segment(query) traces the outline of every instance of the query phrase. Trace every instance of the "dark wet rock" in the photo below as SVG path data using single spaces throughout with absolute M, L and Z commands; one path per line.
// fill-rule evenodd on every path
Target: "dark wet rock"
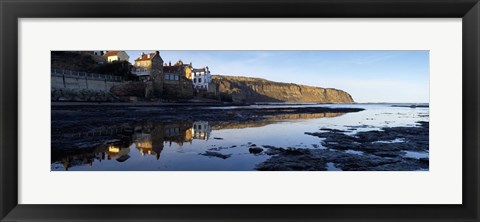
M 282 153 L 283 148 L 267 145 L 263 145 L 263 147 L 267 149 L 265 152 L 267 155 L 276 155 L 280 153 L 281 151 Z
M 377 156 L 386 157 L 397 157 L 402 155 L 406 152 L 398 151 L 374 151 L 370 153 Z
M 282 171 L 295 170 L 327 170 L 326 163 L 332 163 L 337 167 L 344 171 L 408 171 L 428 169 L 428 158 L 422 158 L 418 159 L 405 157 L 405 151 L 428 151 L 429 147 L 428 140 L 429 122 L 418 122 L 419 126 L 405 127 L 387 127 L 377 130 L 363 132 L 359 132 L 354 135 L 347 135 L 340 130 L 322 130 L 322 132 L 306 132 L 305 134 L 324 138 L 322 145 L 328 149 L 305 149 L 285 148 L 263 145 L 266 149 L 265 153 L 272 156 L 271 158 L 262 163 L 257 165 L 256 170 L 278 170 Z M 402 142 L 390 142 L 400 138 Z
M 225 148 L 221 147 L 212 147 L 214 148 L 210 148 L 207 150 L 214 151 L 219 151 Z
M 350 129 L 367 128 L 373 128 L 374 126 L 362 124 L 360 125 L 348 125 L 344 127 L 348 127 Z
M 256 166 L 256 169 L 262 171 L 319 171 L 326 170 L 326 162 L 322 158 L 318 156 L 312 155 L 310 151 L 306 149 L 298 149 L 294 150 L 290 149 L 274 148 L 269 148 L 269 151 L 275 150 L 276 154 L 266 161 L 261 163 Z
M 124 155 L 116 159 L 116 161 L 121 162 L 123 162 L 129 159 L 131 157 L 128 155 Z
M 229 149 L 235 148 L 236 146 L 229 147 L 225 147 L 219 146 L 221 147 L 216 147 L 210 148 L 207 150 L 214 151 L 219 151 Z
M 322 131 L 326 131 L 336 133 L 343 133 L 348 132 L 348 131 L 336 129 L 326 128 L 321 128 Z
M 318 132 L 306 132 L 305 134 L 324 138 L 322 145 L 327 148 L 339 150 L 350 150 L 361 151 L 370 154 L 383 157 L 399 157 L 405 154 L 404 151 L 428 151 L 429 147 L 429 122 L 418 122 L 419 126 L 407 127 L 385 127 L 380 130 L 367 131 L 363 132 L 359 132 L 353 135 L 347 135 L 341 132 L 336 131 Z M 387 142 L 390 141 L 394 141 L 397 139 L 402 139 L 402 142 Z
M 429 162 L 429 158 L 420 158 L 419 161 L 424 164 L 427 164 L 428 166 Z
M 223 138 L 215 137 L 212 139 L 219 140 L 223 140 Z
M 415 108 L 429 108 L 429 105 L 423 104 L 417 104 L 413 105 L 392 105 L 392 107 L 400 107 Z
M 289 149 L 284 149 L 282 152 L 282 154 L 287 155 L 299 155 L 310 154 L 310 150 L 306 149 L 302 149 L 288 148 Z
M 256 147 L 258 145 L 254 144 L 251 144 L 248 146 L 252 147 Z
M 255 154 L 259 154 L 259 153 L 263 152 L 263 149 L 258 147 L 252 147 L 250 148 L 249 149 L 249 153 Z
M 318 148 L 321 147 L 317 144 L 313 144 L 311 145 L 315 148 Z
M 293 156 L 298 155 L 309 154 L 310 150 L 308 149 L 299 149 L 288 147 L 290 148 L 282 148 L 271 146 L 262 146 L 268 149 L 267 150 L 265 153 L 268 155 L 288 155 Z
M 368 154 L 366 155 L 359 155 L 333 150 L 323 150 L 319 149 L 315 150 L 302 149 L 290 150 L 276 147 L 274 148 L 268 148 L 276 151 L 272 157 L 266 161 L 257 165 L 256 170 L 273 171 L 296 171 L 315 170 L 320 171 L 328 169 L 326 163 L 332 162 L 337 167 L 344 171 L 405 171 L 418 170 L 428 168 L 428 165 L 418 160 L 410 158 L 402 158 L 398 157 L 394 158 L 386 158 Z
M 222 154 L 217 152 L 207 151 L 204 153 L 199 154 L 201 155 L 211 157 L 215 157 L 223 159 L 227 159 L 227 158 L 231 157 L 232 154 Z

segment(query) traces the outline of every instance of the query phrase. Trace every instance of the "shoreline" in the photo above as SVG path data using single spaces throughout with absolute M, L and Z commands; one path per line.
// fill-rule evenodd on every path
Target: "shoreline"
M 359 104 L 357 103 L 292 103 L 288 102 L 282 103 L 243 103 L 221 102 L 51 102 L 51 106 L 239 106 L 262 105 L 269 105 L 273 106 L 290 105 L 323 105 L 342 104 L 340 105 L 349 104 Z
M 355 103 L 357 102 L 349 103 L 314 103 L 304 102 L 306 103 L 298 102 L 276 102 L 268 103 L 264 102 L 250 103 L 243 103 L 221 102 L 64 102 L 52 101 L 51 104 L 52 107 L 69 106 L 142 106 L 146 107 L 151 106 L 244 106 L 259 105 L 280 106 L 289 105 L 293 106 L 298 105 L 298 106 L 305 105 L 390 105 L 390 104 L 394 107 L 419 108 L 429 108 L 429 103 Z M 406 104 L 404 105 L 397 105 L 399 104 Z
M 333 168 L 344 171 L 396 171 L 429 170 L 429 157 L 412 156 L 408 156 L 408 153 L 428 153 L 429 149 L 428 138 L 429 122 L 417 122 L 418 126 L 407 127 L 403 126 L 399 127 L 383 127 L 382 131 L 376 130 L 358 132 L 353 135 L 349 135 L 343 134 L 348 131 L 329 129 L 322 129 L 321 132 L 305 132 L 305 134 L 325 139 L 321 143 L 324 149 L 284 148 L 264 145 L 260 152 L 264 151 L 270 158 L 256 166 L 256 169 L 262 171 L 290 171 L 294 170 L 311 171 L 324 171 Z M 394 142 L 401 139 L 405 140 L 400 142 Z

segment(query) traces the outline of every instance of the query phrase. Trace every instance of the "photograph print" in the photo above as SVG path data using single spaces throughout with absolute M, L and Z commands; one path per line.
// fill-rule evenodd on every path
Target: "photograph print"
M 51 171 L 429 171 L 429 50 L 355 50 L 349 51 L 303 50 L 299 51 L 269 50 L 250 51 L 234 50 L 150 50 L 51 51 Z

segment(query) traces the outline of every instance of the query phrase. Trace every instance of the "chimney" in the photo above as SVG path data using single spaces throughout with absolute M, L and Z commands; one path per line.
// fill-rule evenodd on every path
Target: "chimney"
M 143 51 L 141 54 L 142 58 L 145 54 Z
M 158 55 L 159 55 L 159 51 L 155 51 L 155 54 Z
M 171 66 L 171 61 L 169 61 L 169 66 Z

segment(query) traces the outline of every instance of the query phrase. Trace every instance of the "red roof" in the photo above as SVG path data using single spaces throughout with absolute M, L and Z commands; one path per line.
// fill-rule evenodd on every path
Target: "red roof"
M 140 57 L 135 60 L 136 61 L 142 61 L 154 59 L 152 58 L 157 54 L 155 53 L 148 53 L 150 54 L 145 54 L 140 56 Z M 150 58 L 147 56 L 150 55 Z
M 119 53 L 123 51 L 106 51 L 108 52 L 104 55 L 108 57 L 111 56 L 115 56 Z

